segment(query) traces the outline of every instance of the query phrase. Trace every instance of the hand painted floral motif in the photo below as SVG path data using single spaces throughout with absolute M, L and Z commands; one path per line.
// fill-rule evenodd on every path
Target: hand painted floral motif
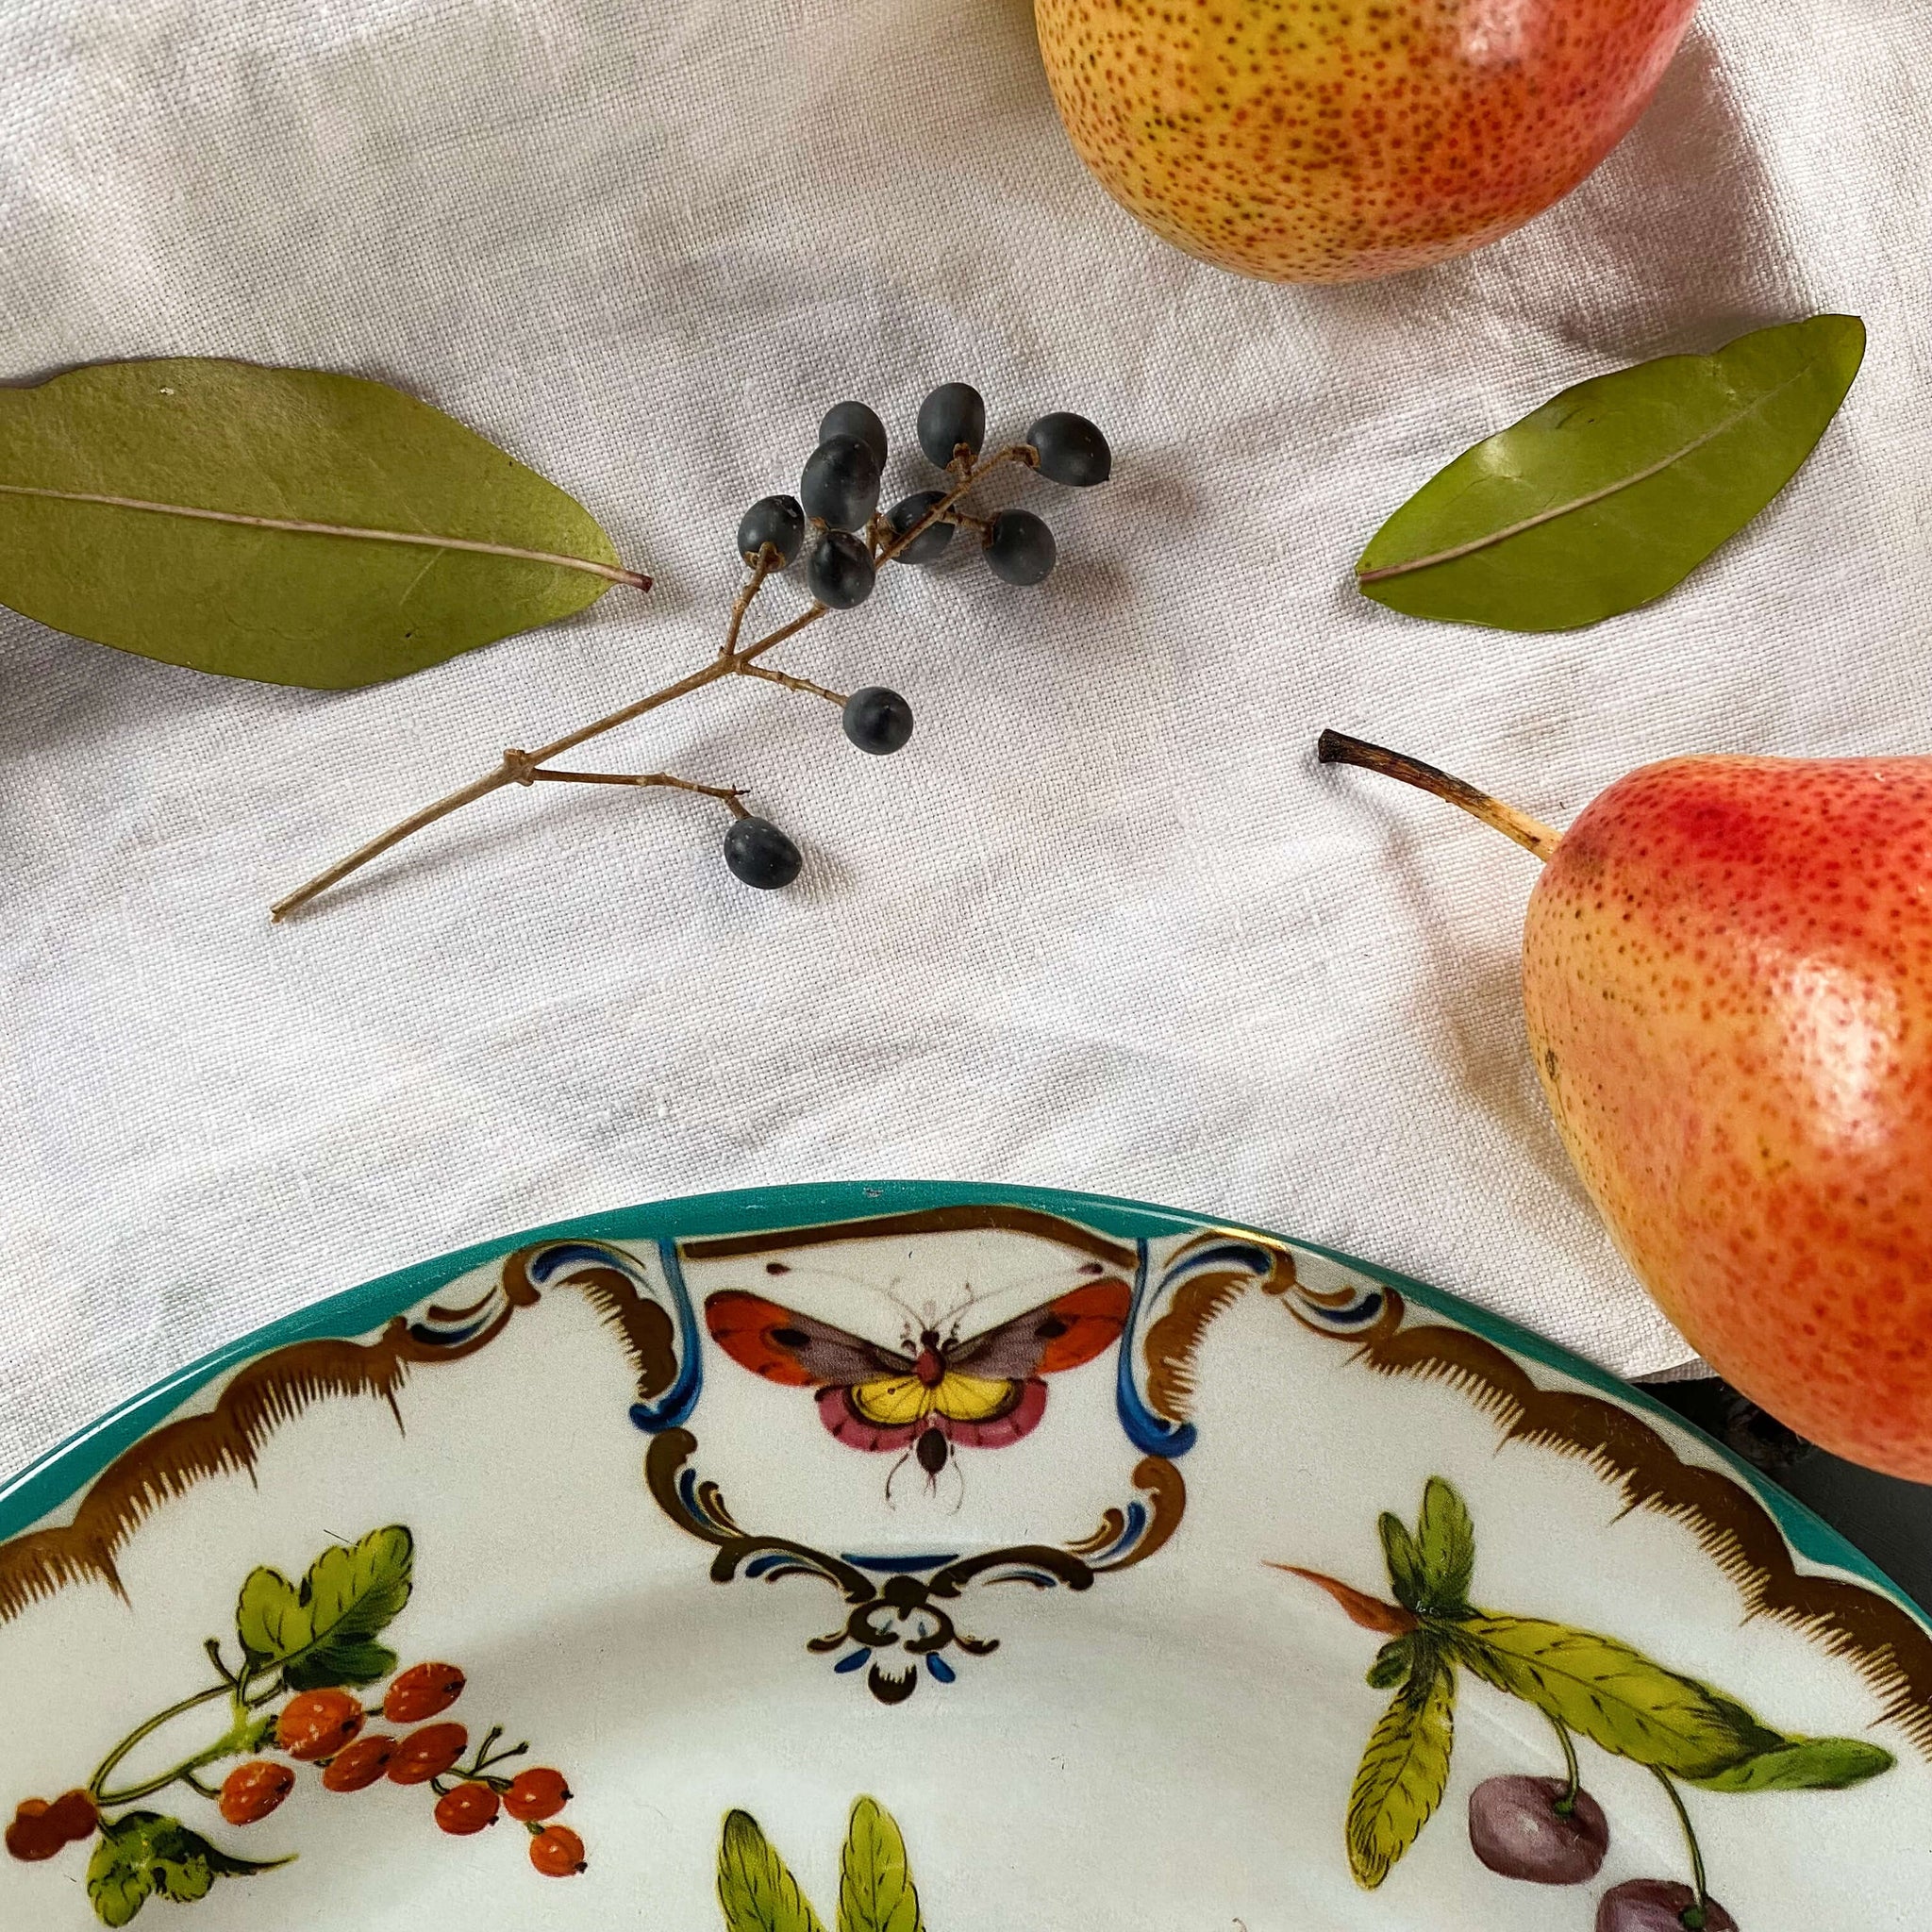
M 1862 1740 L 1786 1735 L 1724 1692 L 1655 1661 L 1622 1641 L 1544 1619 L 1500 1614 L 1472 1606 L 1476 1538 L 1469 1510 L 1449 1482 L 1436 1475 L 1427 1482 L 1416 1527 L 1385 1511 L 1377 1524 L 1393 1602 L 1297 1565 L 1273 1564 L 1324 1590 L 1356 1624 L 1386 1639 L 1366 1674 L 1370 1686 L 1395 1693 L 1372 1733 L 1350 1795 L 1344 1836 L 1351 1870 L 1364 1888 L 1379 1887 L 1441 1803 L 1449 1772 L 1458 1669 L 1539 1709 L 1552 1725 L 1566 1765 L 1562 1778 L 1512 1775 L 1485 1779 L 1470 1795 L 1471 1846 L 1485 1866 L 1506 1877 L 1548 1885 L 1579 1885 L 1596 1877 L 1610 1841 L 1604 1812 L 1582 1786 L 1575 1740 L 1580 1737 L 1651 1772 L 1683 1832 L 1690 1880 L 1636 1879 L 1606 1891 L 1595 1921 L 1600 1932 L 1735 1932 L 1735 1921 L 1709 1893 L 1702 1853 L 1681 1788 L 1726 1793 L 1846 1788 L 1891 1769 L 1891 1754 Z
M 151 1898 L 188 1904 L 208 1896 L 217 1879 L 252 1875 L 289 1862 L 293 1853 L 261 1860 L 239 1856 L 180 1820 L 142 1804 L 175 1788 L 209 1803 L 231 1832 L 258 1824 L 284 1804 L 307 1766 L 327 1792 L 353 1794 L 382 1783 L 430 1790 L 436 1824 L 450 1836 L 474 1836 L 507 1813 L 528 1831 L 530 1863 L 546 1875 L 568 1876 L 585 1868 L 582 1842 L 571 1828 L 554 1822 L 572 1795 L 561 1774 L 548 1768 L 503 1769 L 529 1746 L 498 1747 L 502 1727 L 493 1726 L 473 1752 L 465 1724 L 443 1717 L 465 1690 L 465 1674 L 456 1665 L 427 1660 L 395 1674 L 398 1657 L 377 1639 L 408 1601 L 413 1585 L 414 1541 L 406 1526 L 391 1525 L 321 1553 L 298 1584 L 266 1565 L 251 1571 L 238 1595 L 233 1665 L 217 1637 L 204 1645 L 216 1680 L 141 1722 L 107 1754 L 87 1783 L 54 1801 L 24 1799 L 5 1835 L 7 1852 L 25 1862 L 57 1857 L 72 1844 L 93 1841 L 85 1885 L 96 1917 L 107 1926 L 125 1926 Z M 217 1735 L 171 1763 L 131 1776 L 122 1769 L 150 1739 L 204 1707 L 226 1722 Z M 379 1704 L 356 1695 L 390 1676 Z M 217 1785 L 202 1774 L 236 1759 Z

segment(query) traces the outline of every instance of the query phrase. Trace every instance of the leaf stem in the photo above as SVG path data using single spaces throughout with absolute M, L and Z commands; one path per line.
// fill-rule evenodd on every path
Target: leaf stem
M 756 659 L 828 613 L 829 607 L 815 599 L 807 608 L 747 646 L 739 642 L 745 617 L 766 580 L 777 569 L 777 554 L 767 544 L 754 562 L 731 607 L 724 641 L 716 656 L 691 674 L 530 751 L 507 749 L 498 766 L 406 818 L 277 901 L 270 908 L 271 920 L 278 922 L 413 835 L 456 811 L 511 784 L 530 785 L 543 777 L 569 777 L 575 782 L 670 786 L 723 798 L 743 816 L 733 789 L 707 787 L 661 774 L 638 775 L 550 774 L 536 768 L 586 741 L 730 675 L 757 676 L 842 704 L 844 700 L 824 687 L 756 665 Z M 977 463 L 957 461 L 947 472 L 956 483 L 917 522 L 878 548 L 876 518 L 874 530 L 874 563 L 892 561 L 936 522 L 946 520 L 961 496 L 996 468 L 1013 462 L 1037 467 L 1038 454 L 1029 444 L 1004 446 Z M 631 581 L 638 574 L 618 574 L 579 561 L 578 566 Z M 456 540 L 424 539 L 390 533 L 397 541 L 456 543 Z M 225 521 L 270 522 L 198 511 Z M 458 547 L 494 549 L 499 546 L 455 544 Z M 380 535 L 385 533 L 348 531 L 336 534 Z
M 575 570 L 641 590 L 648 590 L 653 580 L 645 574 L 567 555 L 437 534 L 342 525 L 224 511 L 108 494 L 0 483 L 0 493 L 88 504 L 293 533 L 362 540 L 498 556 Z
M 1391 777 L 1444 799 L 1510 839 L 1546 863 L 1556 853 L 1562 834 L 1523 811 L 1435 767 L 1415 758 L 1331 729 L 1324 729 L 1318 740 L 1317 756 L 1321 763 L 1353 765 Z
M 1651 1771 L 1667 1794 L 1683 1831 L 1690 1857 L 1693 1902 L 1679 1917 L 1687 1932 L 1703 1932 L 1708 1917 L 1706 1874 L 1699 1843 L 1683 1800 L 1673 1779 L 1660 1767 L 1651 1766 Z

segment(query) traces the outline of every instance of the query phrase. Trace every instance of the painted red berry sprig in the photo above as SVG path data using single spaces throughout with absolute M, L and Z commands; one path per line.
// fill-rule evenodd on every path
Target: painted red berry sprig
M 950 551 L 956 532 L 967 533 L 996 579 L 1022 588 L 1042 583 L 1058 563 L 1058 544 L 1044 520 L 1015 507 L 980 516 L 964 504 L 969 492 L 995 469 L 1011 464 L 1066 487 L 1087 488 L 1108 481 L 1113 460 L 1107 438 L 1091 421 L 1068 411 L 1053 411 L 1034 419 L 1024 439 L 983 455 L 988 418 L 983 398 L 970 384 L 949 381 L 929 392 L 917 414 L 917 441 L 925 458 L 943 475 L 942 487 L 913 491 L 881 515 L 879 491 L 890 447 L 884 425 L 869 405 L 841 401 L 824 414 L 796 495 L 774 494 L 753 503 L 739 525 L 736 548 L 748 573 L 731 606 L 723 641 L 714 658 L 666 687 L 529 751 L 511 747 L 484 775 L 409 816 L 275 903 L 271 917 L 280 920 L 406 839 L 465 806 L 514 783 L 527 788 L 541 782 L 673 789 L 719 800 L 732 816 L 723 845 L 726 866 L 741 882 L 764 891 L 788 886 L 803 867 L 798 846 L 775 824 L 746 808 L 742 787 L 708 784 L 665 772 L 612 773 L 556 769 L 552 761 L 590 740 L 729 676 L 757 678 L 835 704 L 848 741 L 873 756 L 896 752 L 911 736 L 914 713 L 903 695 L 880 684 L 845 694 L 775 667 L 766 654 L 832 611 L 855 608 L 871 595 L 882 564 L 935 565 Z M 810 601 L 804 610 L 752 642 L 741 641 L 747 612 L 769 581 L 802 562 Z
M 7 1854 L 27 1864 L 53 1859 L 72 1844 L 93 1840 L 85 1885 L 97 1917 L 108 1926 L 125 1926 L 154 1895 L 183 1905 L 206 1897 L 216 1879 L 258 1874 L 287 1860 L 246 1858 L 145 1803 L 175 1788 L 208 1802 L 229 1830 L 250 1830 L 281 1809 L 307 1776 L 330 1794 L 354 1794 L 383 1784 L 431 1789 L 435 1823 L 450 1836 L 475 1836 L 507 1812 L 530 1834 L 530 1861 L 543 1874 L 566 1875 L 585 1869 L 583 1842 L 569 1827 L 553 1823 L 571 1796 L 561 1773 L 546 1768 L 510 1769 L 528 1744 L 501 1747 L 502 1726 L 493 1726 L 473 1755 L 467 1726 L 445 1715 L 466 1690 L 463 1670 L 444 1661 L 419 1662 L 391 1676 L 378 1704 L 365 1694 L 398 1660 L 373 1638 L 408 1603 L 414 1544 L 408 1529 L 394 1525 L 324 1551 L 298 1584 L 264 1566 L 251 1573 L 238 1596 L 236 1635 L 242 1661 L 231 1666 L 216 1638 L 204 1646 L 217 1681 L 143 1720 L 110 1750 L 87 1783 L 54 1799 L 23 1799 L 4 1835 Z M 143 1767 L 137 1753 L 197 1709 L 225 1704 L 227 1724 L 219 1736 L 170 1764 Z M 218 1785 L 201 1774 L 226 1763 Z

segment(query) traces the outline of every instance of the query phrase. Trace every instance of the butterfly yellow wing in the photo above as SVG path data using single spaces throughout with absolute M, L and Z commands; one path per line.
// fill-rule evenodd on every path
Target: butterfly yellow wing
M 882 1378 L 852 1386 L 847 1392 L 852 1407 L 861 1418 L 880 1427 L 903 1427 L 919 1422 L 932 1412 L 937 1391 L 923 1384 L 916 1376 L 908 1374 Z
M 932 1407 L 952 1422 L 983 1422 L 1006 1413 L 1014 1407 L 1023 1385 L 1008 1378 L 989 1378 L 949 1370 L 932 1391 Z
M 1011 1379 L 976 1376 L 958 1372 L 947 1372 L 936 1386 L 927 1386 L 912 1375 L 888 1377 L 853 1386 L 848 1392 L 853 1408 L 867 1421 L 880 1427 L 903 1427 L 919 1423 L 936 1411 L 950 1421 L 966 1423 L 985 1421 L 1002 1415 L 1013 1407 L 1018 1386 Z

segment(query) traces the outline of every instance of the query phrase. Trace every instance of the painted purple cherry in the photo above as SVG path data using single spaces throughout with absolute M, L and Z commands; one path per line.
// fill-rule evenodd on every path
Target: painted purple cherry
M 1595 1932 L 1738 1932 L 1737 1921 L 1719 1904 L 1707 1896 L 1699 1918 L 1694 1912 L 1695 1895 L 1688 1885 L 1673 1881 L 1639 1879 L 1619 1884 L 1602 1896 L 1595 1920 Z
M 1570 1787 L 1563 1778 L 1504 1774 L 1482 1781 L 1470 1795 L 1468 1817 L 1471 1846 L 1485 1867 L 1507 1877 L 1539 1884 L 1563 1886 L 1581 1884 L 1594 1877 L 1603 1862 L 1610 1840 L 1607 1824 L 1600 1806 L 1587 1791 L 1578 1790 L 1567 1808 L 1564 1802 Z

